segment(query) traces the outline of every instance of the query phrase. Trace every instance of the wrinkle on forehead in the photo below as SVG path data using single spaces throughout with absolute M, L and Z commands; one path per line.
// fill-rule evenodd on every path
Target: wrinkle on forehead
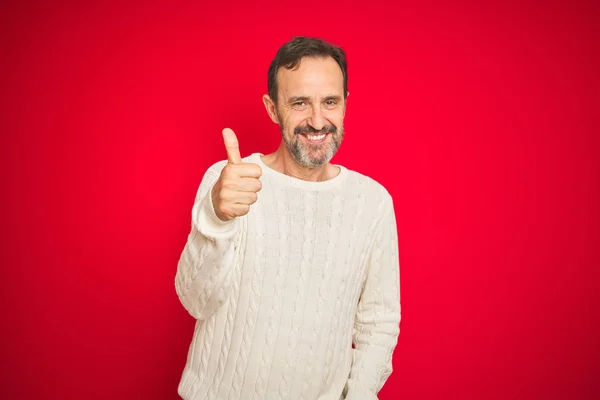
M 323 58 L 311 58 L 303 58 L 295 68 L 291 70 L 284 67 L 279 69 L 277 76 L 279 91 L 278 97 L 285 103 L 292 97 L 306 97 L 317 100 L 330 96 L 343 96 L 343 75 L 341 69 L 335 60 L 331 57 Z

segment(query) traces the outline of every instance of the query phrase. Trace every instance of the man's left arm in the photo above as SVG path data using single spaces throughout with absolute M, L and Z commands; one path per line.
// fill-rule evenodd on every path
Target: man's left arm
M 370 400 L 377 399 L 377 394 L 380 390 L 392 372 L 392 355 L 396 345 L 399 333 L 400 315 L 400 294 L 398 245 L 396 225 L 393 203 L 390 197 L 376 232 L 367 267 L 366 278 L 357 310 L 354 327 L 353 344 L 353 362 L 347 386 L 346 400 Z

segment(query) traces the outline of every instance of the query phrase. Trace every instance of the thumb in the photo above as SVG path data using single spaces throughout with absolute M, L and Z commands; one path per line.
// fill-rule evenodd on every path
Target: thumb
M 229 128 L 225 128 L 222 132 L 223 138 L 227 153 L 228 158 L 228 162 L 232 164 L 236 164 L 241 163 L 241 158 L 239 148 L 239 144 L 236 136 L 234 132 Z

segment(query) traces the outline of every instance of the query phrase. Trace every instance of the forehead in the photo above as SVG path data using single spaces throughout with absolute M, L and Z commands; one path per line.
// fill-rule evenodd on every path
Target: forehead
M 298 65 L 292 70 L 283 67 L 278 70 L 278 78 L 279 94 L 285 97 L 301 95 L 305 96 L 324 95 L 343 95 L 343 75 L 341 69 L 335 60 L 331 57 L 323 58 L 307 58 L 302 59 Z

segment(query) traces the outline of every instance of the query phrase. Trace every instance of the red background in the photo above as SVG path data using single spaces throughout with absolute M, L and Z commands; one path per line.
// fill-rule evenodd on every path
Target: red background
M 2 226 L 0 291 L 2 324 L 0 398 L 9 399 L 174 399 L 195 323 L 179 303 L 174 288 L 175 269 L 189 229 L 192 201 L 204 170 L 225 155 L 219 131 L 227 125 L 237 132 L 243 154 L 274 151 L 280 135 L 263 108 L 267 68 L 278 47 L 296 34 L 320 36 L 343 46 L 348 54 L 350 79 L 345 141 L 334 161 L 371 176 L 386 186 L 395 198 L 400 244 L 403 320 L 394 362 L 395 370 L 381 393 L 380 399 L 599 399 L 600 311 L 598 156 L 600 124 L 598 8 L 593 3 L 562 1 L 546 5 L 406 2 L 392 5 L 374 0 L 362 3 L 315 1 L 251 4 L 245 1 L 134 3 L 3 3 L 0 24 Z

